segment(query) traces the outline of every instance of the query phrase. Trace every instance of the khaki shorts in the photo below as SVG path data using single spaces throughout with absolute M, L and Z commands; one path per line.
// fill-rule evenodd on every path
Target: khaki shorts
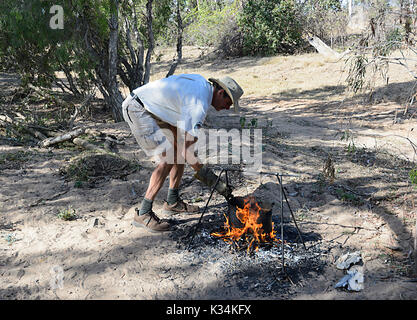
M 149 112 L 140 104 L 129 95 L 122 104 L 122 108 L 124 120 L 128 123 L 131 130 L 137 142 L 147 156 L 151 157 L 155 160 L 160 157 L 163 152 L 169 153 L 170 150 L 173 150 L 174 138 L 169 124 L 164 122 Z

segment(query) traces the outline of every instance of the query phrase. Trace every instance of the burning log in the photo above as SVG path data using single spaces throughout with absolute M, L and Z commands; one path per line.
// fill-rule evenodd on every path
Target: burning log
M 272 206 L 266 203 L 256 202 L 255 197 L 250 197 L 246 198 L 240 198 L 241 205 L 240 202 L 237 207 L 233 208 L 234 207 L 229 208 L 227 215 L 228 220 L 231 226 L 237 228 L 244 228 L 245 224 L 242 219 L 242 217 L 244 221 L 248 218 L 252 218 L 249 216 L 245 216 L 248 214 L 253 215 L 257 215 L 256 224 L 260 224 L 262 229 L 264 233 L 270 233 L 272 230 Z
M 235 208 L 231 207 L 225 216 L 224 230 L 221 232 L 216 232 L 212 233 L 212 236 L 221 237 L 224 241 L 232 243 L 240 247 L 239 244 L 240 244 L 247 248 L 248 253 L 252 250 L 258 251 L 260 244 L 271 244 L 280 240 L 276 238 L 276 233 L 273 228 L 272 215 L 272 205 L 268 203 L 258 203 L 253 195 L 245 198 L 239 198 L 239 203 Z

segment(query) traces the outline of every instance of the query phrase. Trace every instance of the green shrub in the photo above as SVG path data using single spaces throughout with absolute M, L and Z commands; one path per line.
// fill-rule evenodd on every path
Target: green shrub
M 243 43 L 244 54 L 251 55 L 270 55 L 278 53 L 294 53 L 298 47 L 302 45 L 302 28 L 297 15 L 296 5 L 294 0 L 248 0 L 244 6 L 242 11 L 238 18 L 238 23 L 244 36 Z
M 412 170 L 409 173 L 410 180 L 413 185 L 417 186 L 417 168 Z
M 238 12 L 236 3 L 234 3 L 227 5 L 220 9 L 214 10 L 209 5 L 202 3 L 199 8 L 195 8 L 188 14 L 184 16 L 184 24 L 188 25 L 184 31 L 184 43 L 191 45 L 215 47 L 219 46 L 224 35 L 229 32 L 230 26 Z
M 57 215 L 58 218 L 63 220 L 66 221 L 71 221 L 76 219 L 77 217 L 76 211 L 71 206 L 68 208 L 60 210 L 58 214 Z

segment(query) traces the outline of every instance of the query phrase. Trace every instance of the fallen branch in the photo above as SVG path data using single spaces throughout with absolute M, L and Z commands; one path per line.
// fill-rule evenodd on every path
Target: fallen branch
M 117 137 L 111 134 L 107 134 L 100 131 L 96 129 L 93 129 L 89 128 L 91 129 L 86 129 L 85 133 L 95 137 L 95 138 L 104 142 L 104 148 L 112 153 L 114 145 L 123 145 L 126 143 L 118 140 Z
M 106 136 L 105 139 L 105 141 L 107 141 L 111 143 L 121 145 L 125 145 L 125 142 L 124 141 L 120 141 L 112 137 L 108 136 Z
M 43 126 L 32 124 L 28 124 L 26 125 L 30 128 L 37 129 L 35 130 L 42 132 L 45 136 L 46 134 L 46 138 L 49 137 L 55 137 L 60 135 L 59 132 L 54 129 L 48 128 Z
M 78 129 L 71 131 L 59 136 L 51 138 L 48 138 L 40 142 L 39 145 L 41 147 L 48 147 L 55 144 L 70 140 L 83 134 L 85 134 L 84 133 L 86 129 L 84 128 L 78 128 Z
M 94 95 L 90 94 L 88 95 L 87 95 L 78 107 L 75 107 L 75 111 L 74 113 L 69 121 L 69 125 L 68 126 L 70 130 L 71 130 L 74 124 L 74 122 L 77 117 L 80 110 L 84 109 L 85 106 L 90 103 L 90 102 L 94 97 Z
M 314 37 L 308 38 L 308 42 L 321 54 L 325 56 L 338 58 L 342 57 L 340 56 L 342 55 L 335 51 L 324 43 L 322 40 L 315 36 L 312 36 Z

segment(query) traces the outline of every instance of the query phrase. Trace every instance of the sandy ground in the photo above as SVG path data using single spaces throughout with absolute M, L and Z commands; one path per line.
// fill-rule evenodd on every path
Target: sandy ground
M 306 244 L 307 250 L 296 237 L 293 220 L 286 206 L 284 211 L 286 274 L 281 273 L 281 251 L 262 249 L 252 256 L 235 251 L 219 239 L 214 239 L 208 234 L 223 223 L 223 214 L 228 207 L 220 195 L 214 195 L 192 248 L 187 250 L 183 237 L 197 224 L 200 214 L 174 216 L 175 223 L 174 232 L 157 235 L 132 227 L 130 209 L 142 200 L 153 165 L 138 148 L 126 123 L 98 122 L 84 122 L 79 124 L 94 124 L 98 130 L 115 136 L 126 144 L 117 146 L 118 155 L 141 164 L 139 169 L 121 178 L 106 176 L 81 186 L 60 174 L 82 150 L 66 147 L 41 148 L 9 145 L 2 140 L 0 151 L 0 299 L 315 299 L 417 299 L 415 266 L 412 257 L 416 213 L 415 190 L 409 181 L 408 174 L 415 165 L 415 153 L 411 142 L 417 143 L 416 121 L 409 116 L 417 110 L 413 106 L 405 116 L 401 98 L 408 82 L 398 73 L 391 84 L 376 91 L 374 103 L 364 102 L 364 97 L 350 96 L 345 92 L 341 64 L 314 54 L 256 59 L 205 60 L 185 53 L 185 63 L 176 71 L 200 73 L 206 76 L 230 74 L 241 83 L 246 92 L 241 101 L 242 114 L 210 111 L 205 128 L 241 129 L 241 117 L 245 117 L 246 125 L 256 118 L 256 129 L 262 129 L 262 170 L 296 175 L 283 178 L 291 207 Z M 277 203 L 273 209 L 273 220 L 278 233 L 280 224 L 279 190 L 275 176 L 255 178 L 234 173 L 230 177 L 237 196 L 252 193 Z M 360 250 L 365 278 L 363 289 L 357 292 L 333 287 L 347 272 L 336 268 L 336 261 L 342 254 Z M 181 187 L 182 198 L 204 207 L 210 191 L 193 178 L 193 171 L 187 167 Z M 14 79 L 12 75 L 0 74 L 3 104 Z M 167 218 L 160 212 L 168 189 L 165 184 L 153 206 L 160 217 Z M 171 57 L 165 54 L 161 63 L 155 66 L 154 78 L 161 76 Z M 336 171 L 333 179 L 327 177 L 322 170 L 329 156 Z M 70 207 L 78 217 L 72 221 L 64 221 L 56 216 Z

